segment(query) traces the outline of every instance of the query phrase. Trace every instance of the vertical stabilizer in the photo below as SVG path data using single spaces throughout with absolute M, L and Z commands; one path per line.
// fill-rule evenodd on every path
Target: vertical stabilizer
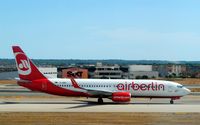
M 13 52 L 15 57 L 16 65 L 20 79 L 25 80 L 29 80 L 31 81 L 39 79 L 44 79 L 46 78 L 38 69 L 33 63 L 26 55 L 19 46 L 12 46 Z

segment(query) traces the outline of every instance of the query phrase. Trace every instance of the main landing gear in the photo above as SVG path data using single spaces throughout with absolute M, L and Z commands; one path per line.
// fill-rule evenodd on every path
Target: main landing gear
M 98 104 L 103 104 L 103 100 L 100 96 L 98 99 Z
M 174 104 L 174 100 L 172 98 L 170 101 L 170 104 Z

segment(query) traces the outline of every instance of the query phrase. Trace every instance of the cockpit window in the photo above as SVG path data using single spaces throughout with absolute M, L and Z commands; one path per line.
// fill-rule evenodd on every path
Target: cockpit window
M 177 85 L 177 88 L 183 88 L 183 86 L 181 85 Z

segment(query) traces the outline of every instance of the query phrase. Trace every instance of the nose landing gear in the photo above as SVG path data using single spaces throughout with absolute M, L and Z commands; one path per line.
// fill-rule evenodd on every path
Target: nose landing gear
M 174 104 L 174 100 L 177 100 L 181 98 L 179 97 L 172 97 L 170 101 L 170 104 Z

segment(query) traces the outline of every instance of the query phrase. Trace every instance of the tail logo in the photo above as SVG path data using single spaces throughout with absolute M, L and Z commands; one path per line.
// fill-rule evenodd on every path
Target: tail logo
M 15 53 L 17 65 L 17 68 L 20 75 L 29 75 L 31 72 L 31 66 L 29 60 L 24 53 L 22 53 L 18 52 L 20 53 Z

